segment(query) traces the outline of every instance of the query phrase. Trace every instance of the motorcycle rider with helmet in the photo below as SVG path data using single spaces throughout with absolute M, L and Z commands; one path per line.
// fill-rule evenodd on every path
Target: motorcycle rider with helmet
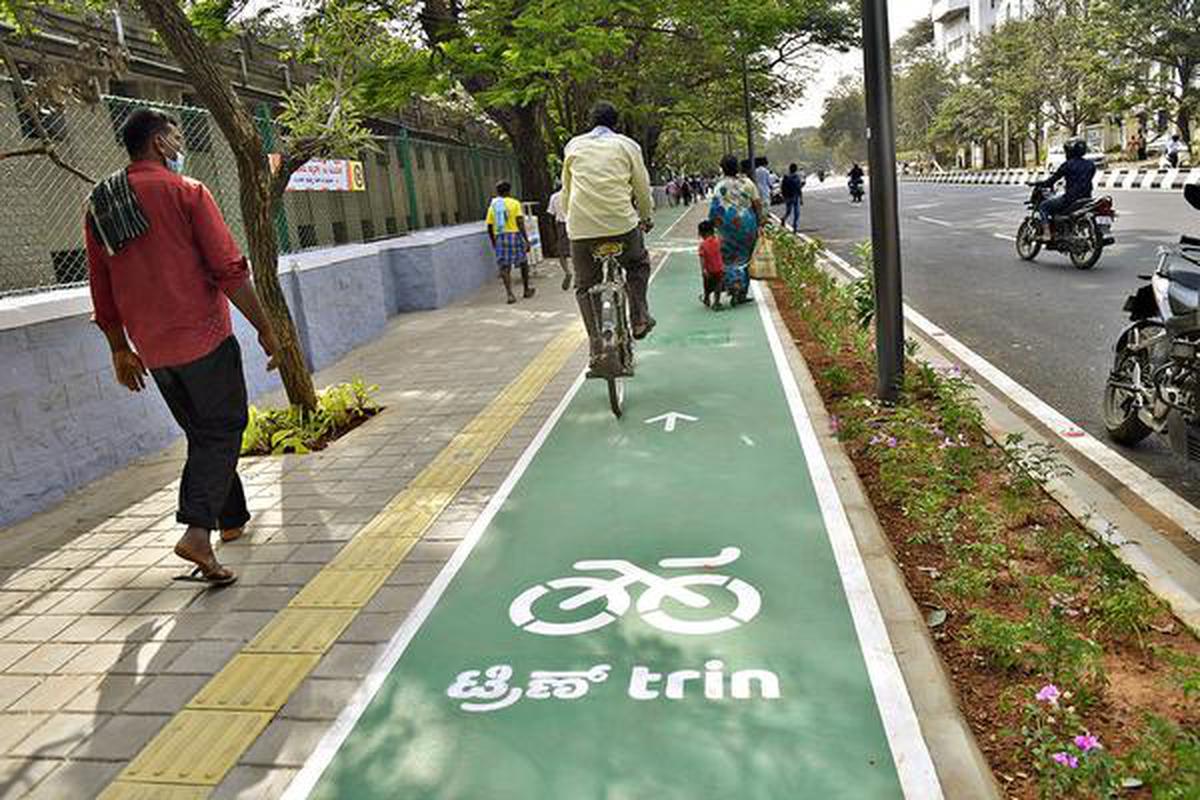
M 864 171 L 856 161 L 848 173 L 848 184 L 852 196 L 857 201 L 857 195 L 861 193 L 864 180 Z
M 1084 157 L 1088 151 L 1086 142 L 1079 138 L 1073 138 L 1064 143 L 1064 152 L 1066 159 L 1051 176 L 1035 184 L 1040 187 L 1051 188 L 1060 180 L 1065 180 L 1065 187 L 1063 193 L 1050 197 L 1040 205 L 1039 210 L 1042 226 L 1042 240 L 1048 242 L 1052 239 L 1051 219 L 1055 215 L 1063 212 L 1079 200 L 1092 197 L 1093 181 L 1096 170 L 1095 164 Z

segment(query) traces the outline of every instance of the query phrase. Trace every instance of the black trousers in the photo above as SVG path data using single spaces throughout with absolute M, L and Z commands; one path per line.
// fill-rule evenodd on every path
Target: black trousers
M 624 269 L 629 299 L 631 323 L 636 328 L 648 323 L 650 316 L 648 304 L 648 286 L 651 269 L 649 255 L 645 247 L 643 232 L 639 226 L 624 234 L 592 239 L 571 240 L 570 251 L 575 272 L 577 301 L 590 338 L 594 346 L 597 336 L 597 327 L 588 298 L 588 290 L 602 280 L 601 266 L 592 256 L 592 248 L 599 243 L 614 241 L 620 243 L 625 247 L 620 260 Z
M 212 530 L 238 528 L 250 519 L 242 485 L 236 471 L 243 432 L 248 420 L 247 395 L 243 372 L 240 348 L 235 337 L 230 336 L 208 355 L 183 365 L 152 369 L 151 374 L 173 416 L 185 433 L 189 448 L 180 486 L 177 520 L 183 524 Z

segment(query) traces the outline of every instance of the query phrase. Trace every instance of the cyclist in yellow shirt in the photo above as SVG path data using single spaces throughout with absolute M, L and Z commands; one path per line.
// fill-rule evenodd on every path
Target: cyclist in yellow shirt
M 614 130 L 618 122 L 618 112 L 610 103 L 600 102 L 592 110 L 592 130 L 572 139 L 564 149 L 562 204 L 566 210 L 572 260 L 575 269 L 577 300 L 593 346 L 592 355 L 598 354 L 595 328 L 587 291 L 601 280 L 600 269 L 592 256 L 592 248 L 601 242 L 620 242 L 624 247 L 621 259 L 629 292 L 631 324 L 634 338 L 643 339 L 656 324 L 649 310 L 647 293 L 650 273 L 650 263 L 643 236 L 652 226 L 653 202 L 648 174 L 640 147 L 636 142 Z

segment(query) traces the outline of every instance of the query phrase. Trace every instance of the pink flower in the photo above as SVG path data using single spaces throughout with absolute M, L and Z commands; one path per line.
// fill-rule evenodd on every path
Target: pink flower
M 836 434 L 840 432 L 841 426 L 839 418 L 835 415 L 830 416 L 830 427 L 832 432 Z
M 1076 747 L 1084 753 L 1094 750 L 1103 749 L 1097 736 L 1089 734 L 1076 736 L 1073 741 Z
M 1061 696 L 1060 690 L 1054 684 L 1047 684 L 1041 688 L 1036 695 L 1036 699 L 1042 702 L 1046 702 L 1052 705 L 1057 706 L 1058 701 Z
M 1066 752 L 1057 752 L 1052 755 L 1053 760 L 1060 765 L 1074 769 L 1078 767 L 1078 758 Z

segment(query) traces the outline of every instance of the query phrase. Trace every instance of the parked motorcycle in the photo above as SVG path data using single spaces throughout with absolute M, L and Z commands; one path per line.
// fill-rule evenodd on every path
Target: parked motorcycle
M 849 184 L 849 189 L 852 201 L 855 203 L 861 203 L 864 195 L 864 184 L 861 182 L 853 182 Z
M 1159 249 L 1159 263 L 1153 274 L 1138 276 L 1151 282 L 1129 297 L 1123 308 L 1130 313 L 1131 324 L 1122 332 L 1116 344 L 1114 365 L 1105 387 L 1102 413 L 1109 437 L 1120 444 L 1135 445 L 1152 433 L 1165 434 L 1173 451 L 1189 461 L 1200 461 L 1200 238 L 1181 236 L 1179 246 Z M 1200 211 L 1200 185 L 1188 185 L 1184 193 L 1188 203 Z

